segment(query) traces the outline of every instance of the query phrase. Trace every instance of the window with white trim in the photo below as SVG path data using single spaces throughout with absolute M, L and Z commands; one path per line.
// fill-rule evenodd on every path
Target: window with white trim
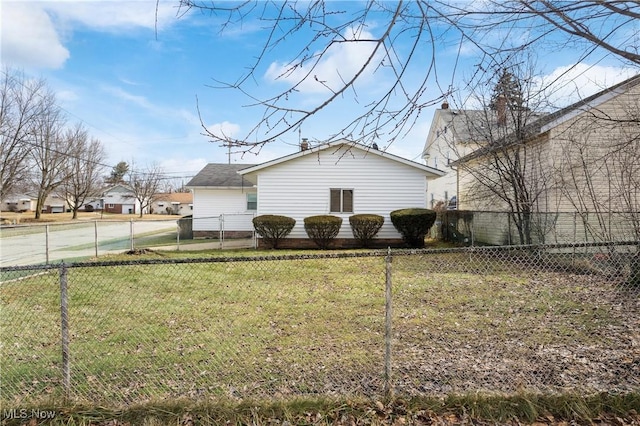
M 330 191 L 330 212 L 337 213 L 353 213 L 353 189 L 347 189 L 332 188 Z
M 247 206 L 247 210 L 252 211 L 256 211 L 257 209 L 257 194 L 255 193 L 247 193 L 246 196 Z

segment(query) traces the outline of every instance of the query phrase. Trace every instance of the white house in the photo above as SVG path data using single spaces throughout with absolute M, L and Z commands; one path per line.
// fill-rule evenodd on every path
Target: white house
M 124 185 L 116 185 L 104 191 L 102 199 L 103 199 L 103 209 L 105 213 L 128 214 L 136 214 L 140 212 L 140 207 L 131 189 Z
M 5 199 L 1 203 L 1 211 L 27 212 L 36 211 L 37 198 L 35 195 L 25 194 L 16 194 Z
M 156 214 L 187 215 L 191 215 L 193 211 L 193 194 L 190 192 L 174 192 L 172 193 L 160 193 L 156 194 L 150 208 L 152 214 Z
M 355 214 L 376 214 L 384 217 L 385 222 L 376 238 L 379 242 L 399 242 L 401 237 L 390 221 L 390 212 L 398 209 L 419 207 L 424 208 L 428 206 L 428 182 L 445 174 L 441 171 L 377 149 L 344 139 L 307 149 L 261 164 L 240 169 L 238 173 L 247 181 L 255 185 L 257 189 L 257 215 L 282 215 L 294 218 L 297 224 L 280 247 L 312 247 L 304 228 L 304 217 L 328 214 L 343 218 L 342 228 L 336 239 L 337 245 L 347 246 L 353 239 L 348 217 Z M 197 196 L 193 203 L 198 203 Z
M 34 212 L 37 207 L 37 196 L 29 194 L 17 194 L 2 201 L 0 208 L 3 211 L 28 212 Z M 41 213 L 62 213 L 67 210 L 68 206 L 63 197 L 62 197 L 57 194 L 50 194 L 45 200 L 41 209 Z
M 238 174 L 239 170 L 253 166 L 253 164 L 235 164 L 209 163 L 200 172 L 187 183 L 186 187 L 193 192 L 193 208 L 192 212 L 193 220 L 193 238 L 218 238 L 221 231 L 225 231 L 226 237 L 236 237 L 251 236 L 253 232 L 252 220 L 257 211 L 257 190 L 253 184 Z

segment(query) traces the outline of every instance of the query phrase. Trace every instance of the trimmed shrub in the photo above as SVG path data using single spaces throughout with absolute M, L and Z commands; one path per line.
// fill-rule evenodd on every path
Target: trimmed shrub
M 94 210 L 94 209 L 93 205 L 88 204 L 84 206 L 85 213 L 86 212 L 93 212 Z
M 326 249 L 338 234 L 342 223 L 342 218 L 330 215 L 320 215 L 304 218 L 304 227 L 307 234 L 321 249 Z
M 371 214 L 360 214 L 356 215 L 349 216 L 349 222 L 355 239 L 364 247 L 369 247 L 372 241 L 384 223 L 384 217 L 379 215 Z
M 409 208 L 392 211 L 390 214 L 390 218 L 394 226 L 402 236 L 404 242 L 411 248 L 423 248 L 425 237 L 429 230 L 436 220 L 436 212 L 425 208 Z
M 252 220 L 256 233 L 262 237 L 265 242 L 273 248 L 276 249 L 280 240 L 286 237 L 292 230 L 296 223 L 295 219 L 289 217 L 277 215 L 263 215 L 252 218 L 254 219 Z

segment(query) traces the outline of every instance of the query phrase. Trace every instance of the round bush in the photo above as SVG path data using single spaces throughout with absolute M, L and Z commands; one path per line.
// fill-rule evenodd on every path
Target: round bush
M 322 249 L 326 249 L 339 232 L 342 224 L 342 218 L 330 215 L 320 215 L 304 218 L 304 224 L 305 230 L 308 236 Z
M 384 223 L 384 217 L 379 215 L 371 214 L 360 214 L 356 215 L 349 216 L 349 222 L 355 239 L 364 247 L 369 247 L 372 241 Z
M 423 248 L 425 237 L 429 230 L 436 220 L 436 212 L 425 208 L 408 208 L 392 211 L 390 214 L 390 218 L 394 226 L 402 236 L 404 242 L 411 248 Z
M 263 238 L 265 242 L 273 248 L 277 248 L 279 241 L 287 236 L 292 230 L 296 223 L 295 219 L 289 217 L 277 215 L 262 215 L 254 217 L 252 221 L 256 232 L 259 235 Z

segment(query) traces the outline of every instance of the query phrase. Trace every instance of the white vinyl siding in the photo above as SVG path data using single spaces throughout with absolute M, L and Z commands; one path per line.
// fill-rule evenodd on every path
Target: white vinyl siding
M 193 193 L 193 231 L 203 231 L 218 230 L 220 227 L 220 215 L 225 215 L 225 229 L 234 231 L 253 230 L 253 226 L 251 220 L 254 216 L 247 211 L 247 193 L 255 193 L 254 189 L 249 190 L 245 189 L 217 189 L 194 188 Z
M 382 238 L 399 238 L 400 236 L 390 222 L 389 213 L 397 209 L 413 207 L 426 207 L 427 201 L 425 172 L 402 163 L 357 149 L 347 151 L 344 147 L 327 149 L 272 166 L 257 172 L 258 202 L 258 215 L 273 214 L 289 216 L 296 220 L 296 224 L 289 238 L 307 238 L 303 223 L 305 217 L 322 214 L 332 214 L 343 218 L 343 225 L 337 238 L 353 238 L 348 219 L 352 214 L 379 214 L 385 218 L 385 222 L 377 237 Z M 330 211 L 330 188 L 353 189 L 353 212 L 335 213 Z

